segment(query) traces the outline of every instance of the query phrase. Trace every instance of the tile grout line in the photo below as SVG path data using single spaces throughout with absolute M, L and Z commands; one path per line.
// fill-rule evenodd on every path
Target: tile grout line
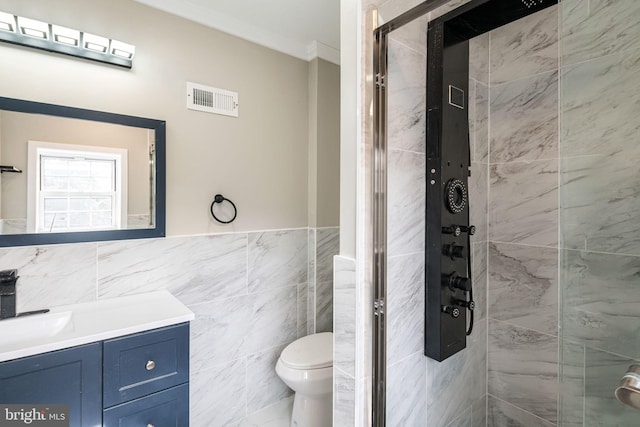
M 486 186 L 487 190 L 486 227 L 486 236 L 487 240 L 486 247 L 486 289 L 485 316 L 487 320 L 486 337 L 485 372 L 485 427 L 488 427 L 489 411 L 489 340 L 489 323 L 490 315 L 489 311 L 490 303 L 489 247 L 490 231 L 490 222 L 489 217 L 490 213 L 491 187 L 491 168 L 490 164 L 491 156 L 491 96 L 492 92 L 491 87 L 491 69 L 492 31 L 490 31 L 488 38 L 488 68 L 487 97 L 487 163 Z
M 562 41 L 561 32 L 561 22 L 562 12 L 560 9 L 563 5 L 558 6 L 556 23 L 557 27 L 557 44 L 556 48 L 557 60 L 557 122 L 556 151 L 558 156 L 557 165 L 557 201 L 556 230 L 558 251 L 556 255 L 557 260 L 556 273 L 557 288 L 556 293 L 556 313 L 557 317 L 556 324 L 556 332 L 558 336 L 557 359 L 557 366 L 556 368 L 558 389 L 556 399 L 556 420 L 560 423 L 562 408 L 561 402 L 563 401 L 561 384 L 564 371 L 564 361 L 562 355 L 562 350 L 564 343 L 562 335 L 564 334 L 561 327 L 563 310 L 562 309 L 563 296 L 561 276 L 562 262 L 562 251 L 560 248 L 563 242 L 562 235 L 562 225 L 561 221 L 562 199 L 561 185 L 562 181 L 562 155 L 561 146 L 562 124 L 563 113 L 562 110 L 562 84 L 563 80 L 561 70 L 561 45 Z

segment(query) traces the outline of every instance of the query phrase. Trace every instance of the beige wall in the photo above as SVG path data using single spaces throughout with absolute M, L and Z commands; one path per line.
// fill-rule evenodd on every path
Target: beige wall
M 29 140 L 65 144 L 122 148 L 127 150 L 128 170 L 128 214 L 149 214 L 149 165 L 147 129 L 129 127 L 104 123 L 73 119 L 5 111 L 0 111 L 0 119 L 5 125 L 0 130 L 0 156 L 8 165 L 12 165 L 22 170 L 22 174 L 12 174 L 2 181 L 2 194 L 4 198 L 0 218 L 5 219 L 27 218 L 27 165 L 28 151 L 27 146 Z
M 340 183 L 340 67 L 327 61 L 317 58 L 309 62 L 309 225 L 317 227 L 333 227 L 339 225 Z
M 317 200 L 317 227 L 339 226 L 340 179 L 340 67 L 325 60 L 318 59 L 318 140 L 317 155 L 318 173 Z
M 133 70 L 128 70 L 64 56 L 0 43 L 0 95 L 4 96 L 167 120 L 167 231 L 169 235 L 284 228 L 307 226 L 308 63 L 128 0 L 93 1 L 79 0 L 29 0 L 0 0 L 0 10 L 104 35 L 136 45 Z M 233 118 L 186 110 L 185 95 L 187 80 L 239 92 L 240 118 Z M 215 193 L 221 193 L 235 202 L 239 209 L 238 218 L 232 226 L 222 226 L 211 220 L 209 205 Z
M 2 174 L 0 174 L 0 211 L 1 213 L 2 207 Z M 2 118 L 0 115 L 0 148 L 2 144 Z M 2 163 L 2 154 L 0 149 L 0 164 L 4 165 L 4 163 Z M 0 213 L 0 219 L 3 217 Z
M 361 21 L 361 13 L 360 9 L 362 0 L 341 0 L 341 43 L 340 50 L 341 78 L 340 107 L 341 111 L 340 134 L 340 170 L 341 174 L 340 195 L 340 254 L 347 257 L 356 258 L 356 234 L 357 202 L 358 194 L 357 189 L 359 168 L 358 159 L 359 142 L 358 131 L 361 127 L 359 122 L 360 118 L 358 97 L 361 81 L 359 77 L 361 52 L 359 48 Z M 363 237 L 359 236 L 362 242 Z

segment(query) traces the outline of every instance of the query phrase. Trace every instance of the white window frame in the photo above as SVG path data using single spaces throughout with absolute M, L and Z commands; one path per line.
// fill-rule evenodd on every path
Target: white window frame
M 43 232 L 40 228 L 38 222 L 41 216 L 40 195 L 41 175 L 40 160 L 42 155 L 48 155 L 69 157 L 70 153 L 78 157 L 87 157 L 95 159 L 103 158 L 115 161 L 115 190 L 116 194 L 115 201 L 116 205 L 115 209 L 116 229 L 125 229 L 127 225 L 128 178 L 127 174 L 128 168 L 127 149 L 58 143 L 28 140 L 27 195 L 27 231 L 31 233 Z M 106 228 L 94 229 L 76 229 L 72 231 L 94 231 L 114 229 L 115 228 Z

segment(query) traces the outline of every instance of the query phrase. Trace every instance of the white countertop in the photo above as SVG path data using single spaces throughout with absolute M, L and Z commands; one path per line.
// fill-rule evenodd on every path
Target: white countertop
M 167 291 L 154 292 L 101 300 L 51 308 L 49 313 L 32 315 L 4 320 L 0 320 L 0 362 L 71 347 L 171 325 L 193 320 L 195 316 L 190 310 Z

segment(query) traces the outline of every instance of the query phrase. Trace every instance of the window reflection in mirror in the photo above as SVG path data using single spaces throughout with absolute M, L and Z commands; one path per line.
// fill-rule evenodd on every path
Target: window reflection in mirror
M 0 246 L 58 243 L 156 237 L 164 237 L 164 157 L 165 125 L 163 121 L 32 102 L 0 97 L 0 165 L 14 168 L 22 172 L 3 172 L 0 176 Z

